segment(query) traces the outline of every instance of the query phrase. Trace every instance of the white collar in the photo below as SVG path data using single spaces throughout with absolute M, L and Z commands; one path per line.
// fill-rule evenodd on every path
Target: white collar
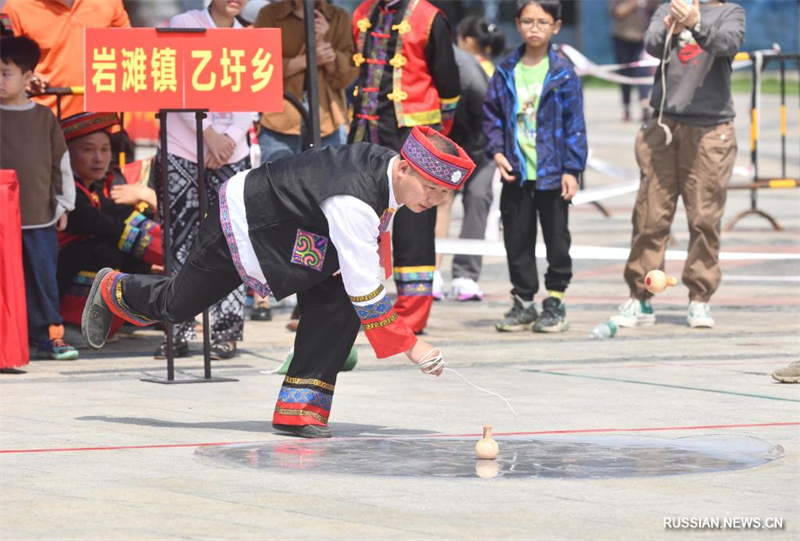
M 207 8 L 202 10 L 209 24 L 209 28 L 218 28 L 216 24 L 210 14 L 209 8 Z M 239 22 L 238 18 L 234 17 L 233 28 L 244 28 L 242 24 Z
M 35 107 L 36 103 L 30 100 L 26 104 L 13 106 L 11 105 L 4 105 L 0 104 L 0 109 L 10 111 L 23 111 L 32 109 Z
M 393 166 L 395 161 L 399 159 L 399 156 L 394 156 L 389 162 L 387 172 L 389 187 L 389 207 L 393 209 L 399 208 L 398 202 L 395 197 L 393 186 Z

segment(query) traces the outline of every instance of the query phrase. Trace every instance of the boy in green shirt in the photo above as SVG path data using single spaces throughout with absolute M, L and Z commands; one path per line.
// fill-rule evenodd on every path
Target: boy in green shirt
M 569 62 L 555 53 L 549 41 L 561 29 L 561 4 L 556 0 L 524 0 L 519 3 L 516 24 L 524 43 L 501 63 L 491 81 L 484 103 L 484 127 L 488 140 L 487 151 L 497 164 L 504 182 L 500 203 L 512 289 L 513 306 L 496 326 L 498 331 L 520 331 L 532 328 L 536 332 L 563 332 L 569 328 L 563 297 L 573 274 L 569 252 L 571 240 L 568 225 L 568 207 L 577 190 L 578 177 L 585 168 L 587 149 L 581 83 Z M 539 288 L 535 251 L 538 217 L 541 224 L 549 266 L 544 280 L 548 295 L 543 303 L 541 313 L 537 313 L 534 297 Z

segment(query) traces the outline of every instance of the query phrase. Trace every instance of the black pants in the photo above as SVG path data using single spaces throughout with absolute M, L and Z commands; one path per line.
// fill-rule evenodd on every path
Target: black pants
M 298 292 L 301 317 L 295 340 L 295 352 L 278 403 L 282 414 L 278 424 L 326 424 L 329 409 L 337 374 L 343 366 L 354 343 L 361 324 L 345 290 L 340 276 L 333 276 L 308 289 Z M 198 233 L 196 244 L 178 274 L 171 278 L 152 275 L 129 275 L 121 282 L 124 303 L 134 312 L 152 320 L 178 323 L 192 318 L 227 295 L 243 283 L 235 267 L 219 221 L 218 208 L 214 207 Z
M 545 285 L 548 291 L 565 291 L 572 277 L 572 262 L 569 253 L 571 239 L 568 227 L 568 203 L 561 196 L 560 190 L 534 190 L 535 182 L 527 182 L 522 187 L 515 183 L 503 183 L 500 205 L 510 277 L 513 288 L 511 293 L 529 302 L 539 290 L 539 283 L 535 253 L 537 233 L 537 214 L 541 223 L 543 237 L 547 250 L 548 269 L 545 275 Z
M 135 312 L 149 319 L 177 324 L 191 319 L 226 296 L 243 283 L 235 267 L 219 221 L 219 206 L 214 205 L 200 228 L 196 242 L 178 273 L 170 278 L 157 275 L 131 275 L 123 281 L 122 291 L 124 303 Z

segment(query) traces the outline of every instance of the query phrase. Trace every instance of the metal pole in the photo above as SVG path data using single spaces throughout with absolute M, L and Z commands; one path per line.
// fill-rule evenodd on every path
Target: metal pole
M 303 2 L 304 10 L 304 21 L 306 40 L 306 58 L 307 62 L 306 73 L 306 86 L 308 101 L 309 116 L 310 120 L 309 124 L 311 143 L 311 148 L 317 148 L 321 147 L 318 84 L 318 78 L 316 54 L 315 15 L 314 7 L 316 3 L 312 1 L 306 0 Z
M 780 74 L 780 93 L 781 97 L 780 114 L 781 146 L 781 177 L 786 179 L 786 119 L 785 72 L 785 58 L 781 57 L 779 60 Z
M 119 124 L 121 129 L 120 130 L 120 149 L 118 155 L 118 161 L 119 167 L 122 172 L 126 164 L 125 149 L 125 142 L 126 132 L 124 124 L 125 118 L 125 112 L 120 112 L 119 116 L 120 120 Z
M 196 128 L 197 160 L 198 187 L 199 197 L 199 226 L 201 229 L 208 210 L 208 199 L 206 187 L 204 156 L 203 119 L 207 116 L 204 110 L 195 110 Z M 211 374 L 210 357 L 209 314 L 208 309 L 204 309 L 202 314 L 203 330 L 204 375 L 205 379 L 211 379 Z
M 758 90 L 760 83 L 760 75 L 761 57 L 759 53 L 755 53 L 751 69 L 752 75 L 751 102 L 751 162 L 753 166 L 753 171 L 754 181 L 758 181 L 759 177 L 758 170 L 757 143 L 758 137 Z M 756 210 L 757 206 L 757 192 L 755 189 L 751 191 L 751 210 Z
M 171 265 L 170 261 L 171 251 L 171 244 L 170 240 L 171 234 L 170 203 L 170 199 L 167 172 L 167 162 L 168 158 L 167 149 L 167 113 L 164 109 L 159 111 L 160 129 L 160 140 L 161 182 L 163 197 L 161 208 L 161 213 L 163 217 L 162 244 L 165 276 L 171 277 Z M 167 371 L 167 381 L 174 381 L 173 325 L 169 323 L 165 323 L 166 347 Z

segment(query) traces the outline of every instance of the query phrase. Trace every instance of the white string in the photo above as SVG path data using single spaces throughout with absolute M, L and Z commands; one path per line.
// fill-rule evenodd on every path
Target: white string
M 508 406 L 516 418 L 518 415 L 517 413 L 506 398 L 499 394 L 479 387 L 475 385 L 469 381 L 457 371 L 448 367 L 444 369 L 452 372 L 459 376 L 462 380 L 476 389 L 481 391 L 498 397 L 502 399 Z
M 666 138 L 665 143 L 668 147 L 671 143 L 673 138 L 671 131 L 667 125 L 663 123 L 663 114 L 666 97 L 666 77 L 665 75 L 666 65 L 669 61 L 672 45 L 672 33 L 677 23 L 674 20 L 672 24 L 667 30 L 667 34 L 664 49 L 662 56 L 661 69 L 661 73 L 662 93 L 657 124 L 664 130 Z
M 434 348 L 423 356 L 423 358 L 418 365 L 421 371 L 426 374 L 433 374 L 442 370 L 447 370 L 452 372 L 459 376 L 463 381 L 478 390 L 498 397 L 506 403 L 516 418 L 518 416 L 517 412 L 506 398 L 499 394 L 477 386 L 472 383 L 457 371 L 448 367 L 444 367 L 443 357 L 437 348 Z M 434 355 L 429 358 L 433 353 Z
M 434 348 L 426 353 L 418 364 L 421 371 L 426 374 L 433 374 L 440 371 L 444 364 L 443 357 L 437 348 Z M 427 357 L 435 352 L 437 353 L 430 358 Z

